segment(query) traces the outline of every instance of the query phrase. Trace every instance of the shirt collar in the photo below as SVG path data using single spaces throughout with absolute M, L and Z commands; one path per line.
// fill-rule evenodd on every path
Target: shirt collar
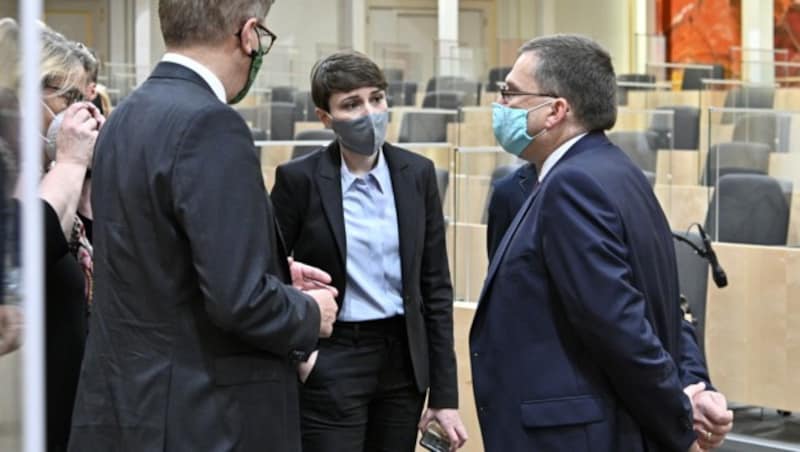
M 221 81 L 212 71 L 202 64 L 195 60 L 187 56 L 171 52 L 166 52 L 160 61 L 174 63 L 186 67 L 199 75 L 209 86 L 217 98 L 223 103 L 227 103 L 224 86 Z
M 379 149 L 377 156 L 377 161 L 375 166 L 365 175 L 362 178 L 370 180 L 374 180 L 379 190 L 384 193 L 386 187 L 389 187 L 390 179 L 389 169 L 383 154 L 382 149 Z M 342 191 L 344 194 L 349 189 L 358 177 L 351 172 L 342 158 L 340 170 L 341 177 Z
M 538 176 L 538 182 L 541 183 L 545 177 L 556 164 L 577 141 L 584 137 L 588 133 L 584 132 L 570 139 L 563 143 L 552 153 L 547 157 L 543 164 Z

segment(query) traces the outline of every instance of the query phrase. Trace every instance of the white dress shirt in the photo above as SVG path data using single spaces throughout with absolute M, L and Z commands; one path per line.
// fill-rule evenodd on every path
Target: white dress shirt
M 198 74 L 209 86 L 219 100 L 223 103 L 227 103 L 227 101 L 224 87 L 220 79 L 210 70 L 208 68 L 192 58 L 176 53 L 166 52 L 160 61 L 178 64 L 187 68 Z
M 546 175 L 576 142 L 586 135 L 588 133 L 584 132 L 568 140 L 561 145 L 552 153 L 547 157 L 543 164 L 538 176 L 538 182 L 541 183 Z

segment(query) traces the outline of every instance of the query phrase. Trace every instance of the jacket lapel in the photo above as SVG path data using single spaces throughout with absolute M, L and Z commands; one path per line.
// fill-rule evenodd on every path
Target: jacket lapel
M 520 224 L 530 209 L 539 191 L 541 184 L 536 184 L 537 173 L 533 178 L 529 177 L 520 180 L 521 187 L 524 183 L 535 184 L 533 191 L 521 208 L 512 222 L 499 245 L 493 259 L 490 264 L 481 294 L 479 298 L 479 303 L 483 298 L 488 289 L 507 250 L 511 241 L 515 235 Z M 555 171 L 559 164 L 573 157 L 596 147 L 609 144 L 608 140 L 602 131 L 591 132 L 576 142 L 556 164 L 551 170 L 551 174 Z
M 344 220 L 342 203 L 341 176 L 340 170 L 341 160 L 338 141 L 334 140 L 324 152 L 319 164 L 316 179 L 322 206 L 328 222 L 333 233 L 342 266 L 346 264 L 346 244 Z
M 403 282 L 412 281 L 411 270 L 414 260 L 415 239 L 417 235 L 417 221 L 424 220 L 424 213 L 418 213 L 416 207 L 424 204 L 419 200 L 413 175 L 408 170 L 408 162 L 401 158 L 401 154 L 395 153 L 391 145 L 383 144 L 383 155 L 386 160 L 390 172 L 396 207 L 402 278 Z
M 487 274 L 479 300 L 479 304 L 483 298 L 495 275 L 499 266 L 502 261 L 511 241 L 516 234 L 518 228 L 530 209 L 539 191 L 539 186 L 537 185 L 534 190 L 520 209 L 503 237 L 491 262 Z

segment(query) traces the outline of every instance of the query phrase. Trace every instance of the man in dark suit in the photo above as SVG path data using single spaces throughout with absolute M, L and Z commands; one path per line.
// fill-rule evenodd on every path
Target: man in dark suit
M 539 173 L 534 188 L 501 241 L 492 260 L 470 333 L 470 342 L 474 390 L 486 450 L 610 451 L 697 450 L 719 446 L 733 418 L 723 407 L 719 422 L 708 422 L 701 410 L 694 409 L 703 400 L 723 404 L 719 394 L 703 390 L 703 383 L 687 386 L 687 382 L 701 381 L 704 368 L 682 362 L 696 355 L 682 338 L 677 272 L 670 228 L 642 172 L 602 133 L 616 122 L 615 78 L 609 55 L 588 38 L 564 35 L 535 39 L 524 45 L 501 93 L 502 103 L 494 106 L 493 125 L 497 139 L 506 150 L 535 164 Z
M 534 164 L 528 163 L 517 167 L 513 172 L 498 179 L 492 184 L 492 189 L 487 210 L 487 251 L 490 262 L 505 232 L 522 205 L 531 192 L 536 181 L 536 168 Z
M 325 280 L 324 276 L 298 264 L 290 268 L 264 187 L 251 135 L 244 121 L 226 102 L 236 103 L 246 92 L 274 38 L 262 23 L 272 0 L 160 0 L 159 15 L 168 52 L 147 81 L 118 106 L 98 138 L 93 177 L 95 292 L 89 335 L 79 385 L 70 444 L 71 451 L 250 451 L 259 450 L 294 451 L 300 448 L 296 366 L 314 349 L 319 337 L 329 335 L 336 310 L 333 288 L 302 292 L 288 285 L 291 275 Z
M 343 451 L 414 451 L 418 425 L 422 430 L 435 418 L 456 447 L 460 447 L 467 438 L 458 414 L 456 366 L 453 342 L 452 291 L 445 245 L 445 228 L 433 163 L 426 158 L 384 142 L 388 113 L 385 95 L 386 82 L 380 68 L 366 56 L 355 52 L 340 52 L 321 59 L 312 70 L 312 94 L 320 119 L 337 133 L 337 139 L 326 148 L 278 167 L 273 192 L 276 214 L 288 247 L 296 258 L 329 272 L 338 292 L 339 314 L 331 339 L 320 341 L 316 358 L 301 376 L 301 409 L 304 452 Z M 428 409 L 421 413 L 427 390 Z

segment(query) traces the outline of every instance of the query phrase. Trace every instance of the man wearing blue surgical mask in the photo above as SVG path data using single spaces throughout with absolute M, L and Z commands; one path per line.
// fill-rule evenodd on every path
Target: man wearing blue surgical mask
M 301 386 L 301 424 L 304 452 L 349 451 L 414 451 L 417 427 L 425 431 L 433 419 L 439 423 L 454 450 L 464 444 L 467 436 L 457 410 L 458 402 L 455 355 L 453 345 L 452 290 L 445 247 L 444 220 L 432 161 L 385 142 L 388 114 L 385 90 L 387 84 L 379 66 L 358 52 L 340 52 L 319 60 L 312 71 L 312 95 L 319 119 L 337 134 L 331 145 L 278 167 L 272 197 L 285 242 L 293 256 L 330 273 L 340 308 L 332 337 L 319 342 L 317 352 L 298 369 Z M 427 393 L 428 408 L 422 412 Z
M 591 39 L 574 35 L 558 35 L 534 39 L 523 46 L 494 107 L 493 128 L 498 142 L 507 151 L 532 163 L 536 168 L 536 182 L 494 253 L 469 335 L 474 393 L 486 450 L 608 451 L 659 451 L 706 450 L 719 446 L 731 427 L 732 417 L 721 394 L 705 389 L 709 377 L 691 334 L 683 334 L 676 265 L 670 227 L 643 173 L 603 133 L 616 123 L 616 79 L 609 54 Z

